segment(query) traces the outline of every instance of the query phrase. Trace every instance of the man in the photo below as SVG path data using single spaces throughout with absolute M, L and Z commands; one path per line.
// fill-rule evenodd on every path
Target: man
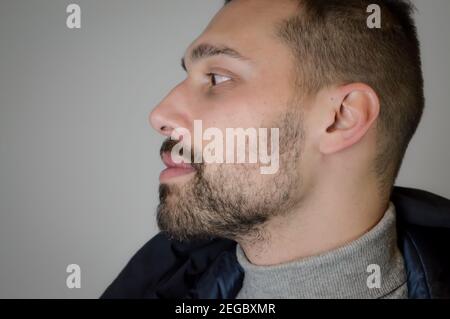
M 160 201 L 157 218 L 161 232 L 140 250 L 101 297 L 109 298 L 449 298 L 450 294 L 450 258 L 446 246 L 450 239 L 450 203 L 446 199 L 418 190 L 393 188 L 406 148 L 419 123 L 424 105 L 423 86 L 419 47 L 410 4 L 405 0 L 278 0 L 229 0 L 200 36 L 188 48 L 182 62 L 188 76 L 151 112 L 150 120 L 153 127 L 167 139 L 161 149 L 161 156 L 168 168 L 160 175 Z M 179 127 L 193 133 L 195 120 L 201 120 L 204 127 L 214 127 L 223 131 L 229 128 L 279 128 L 279 170 L 273 174 L 260 174 L 261 163 L 209 163 L 175 164 L 172 151 L 178 143 L 188 143 L 191 136 L 178 134 L 178 140 L 170 139 Z M 368 6 L 379 5 L 381 27 L 368 28 Z M 195 145 L 191 154 L 182 154 L 186 158 L 194 158 Z

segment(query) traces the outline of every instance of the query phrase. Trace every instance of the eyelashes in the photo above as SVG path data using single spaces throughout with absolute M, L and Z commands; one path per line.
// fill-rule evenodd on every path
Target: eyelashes
M 226 76 L 214 73 L 208 73 L 207 76 L 209 77 L 210 81 L 210 86 L 213 87 L 217 86 L 218 85 L 232 80 L 231 77 Z

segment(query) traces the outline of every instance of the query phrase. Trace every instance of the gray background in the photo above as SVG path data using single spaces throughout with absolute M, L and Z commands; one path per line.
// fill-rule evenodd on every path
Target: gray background
M 169 90 L 185 76 L 178 62 L 185 49 L 202 30 L 222 4 L 221 0 L 131 0 L 76 0 L 82 10 L 82 30 L 69 30 L 66 26 L 66 6 L 71 2 L 52 0 L 0 0 L 0 298 L 97 298 L 136 250 L 156 233 L 155 213 L 159 172 L 162 168 L 158 154 L 162 139 L 149 127 L 147 118 L 150 111 Z M 450 117 L 450 22 L 450 0 L 415 0 L 418 10 L 417 21 L 422 44 L 427 103 L 423 121 L 410 147 L 397 184 L 422 188 L 450 197 L 450 129 L 447 124 Z M 81 289 L 67 289 L 65 267 L 72 263 L 80 264 L 82 272 Z

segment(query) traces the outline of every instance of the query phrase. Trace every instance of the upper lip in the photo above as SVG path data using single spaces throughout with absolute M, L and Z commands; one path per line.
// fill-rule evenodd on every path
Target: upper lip
M 192 169 L 193 167 L 191 164 L 182 162 L 183 163 L 178 164 L 173 161 L 172 157 L 170 152 L 163 152 L 161 156 L 161 158 L 164 164 L 167 168 L 179 168 Z

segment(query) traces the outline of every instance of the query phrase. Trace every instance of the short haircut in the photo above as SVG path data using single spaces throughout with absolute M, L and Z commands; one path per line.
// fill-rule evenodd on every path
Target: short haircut
M 391 188 L 398 174 L 407 147 L 419 124 L 424 108 L 423 78 L 421 69 L 420 46 L 413 17 L 414 8 L 410 1 L 404 0 L 296 0 L 299 4 L 298 11 L 279 25 L 278 34 L 293 50 L 298 61 L 298 89 L 300 94 L 309 95 L 316 93 L 322 88 L 331 85 L 359 82 L 365 83 L 374 89 L 380 100 L 380 113 L 377 125 L 377 153 L 374 169 L 383 188 Z M 367 21 L 369 14 L 366 10 L 370 4 L 377 4 L 381 10 L 381 28 L 368 28 Z M 226 0 L 226 4 L 237 0 Z

